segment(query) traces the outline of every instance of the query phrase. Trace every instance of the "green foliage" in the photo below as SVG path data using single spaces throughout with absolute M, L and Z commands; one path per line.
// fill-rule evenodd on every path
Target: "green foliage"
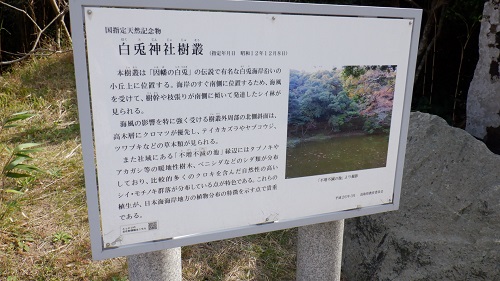
M 342 73 L 342 77 L 345 79 L 347 79 L 349 77 L 359 78 L 362 75 L 366 73 L 367 69 L 367 67 L 363 66 L 345 66 L 343 69 Z
M 15 243 L 17 245 L 15 245 L 19 250 L 24 252 L 28 252 L 30 249 L 29 245 L 35 241 L 31 235 L 27 234 L 25 235 L 21 235 L 17 237 L 16 236 Z
M 0 130 L 6 128 L 11 128 L 21 126 L 21 124 L 15 123 L 13 122 L 24 120 L 34 116 L 36 115 L 26 112 L 20 112 L 18 113 L 13 114 L 1 123 Z
M 337 96 L 341 90 L 342 86 L 336 71 L 318 71 L 313 73 L 301 72 L 292 69 L 290 80 L 289 111 L 289 125 L 293 126 L 298 131 L 299 129 L 303 135 L 310 129 L 315 129 L 321 122 L 326 123 L 336 111 L 342 111 L 339 107 L 343 101 Z
M 6 145 L 3 149 L 7 151 L 8 155 L 8 159 L 4 165 L 1 173 L 2 177 L 2 187 L 4 192 L 20 193 L 20 187 L 6 188 L 5 183 L 5 178 L 17 179 L 21 178 L 32 177 L 32 173 L 36 171 L 40 172 L 41 170 L 37 167 L 26 162 L 33 159 L 30 154 L 41 151 L 40 144 L 38 143 L 22 143 L 10 150 Z M 0 133 L 7 128 L 19 127 L 21 125 L 15 122 L 27 119 L 35 115 L 25 112 L 19 112 L 21 113 L 16 113 L 5 119 L 0 125 Z
M 289 134 L 298 137 L 302 137 L 314 130 L 323 130 L 328 129 L 334 132 L 339 132 L 343 130 L 362 130 L 368 133 L 373 133 L 383 131 L 390 126 L 390 121 L 396 73 L 396 66 L 384 65 L 380 66 L 346 66 L 341 69 L 324 70 L 311 73 L 292 70 L 290 74 L 290 87 L 288 119 Z
M 42 150 L 38 146 L 41 144 L 37 143 L 25 143 L 17 145 L 13 150 L 6 148 L 10 155 L 10 157 L 2 171 L 2 175 L 8 178 L 12 178 L 16 179 L 19 178 L 32 177 L 32 172 L 36 171 L 40 172 L 41 170 L 37 167 L 33 165 L 26 164 L 26 161 L 34 159 L 29 154 Z M 11 190 L 5 190 L 8 192 L 14 192 Z M 18 191 L 17 189 L 14 191 Z
M 0 220 L 4 218 L 7 214 L 11 213 L 14 211 L 18 211 L 21 209 L 20 206 L 21 199 L 15 198 L 17 199 L 11 200 L 9 200 L 5 202 L 3 207 L 4 207 L 5 210 L 0 214 Z M 24 193 L 20 192 L 18 194 L 22 195 Z
M 28 183 L 30 178 L 32 178 L 35 172 L 43 172 L 37 166 L 27 163 L 33 159 L 31 154 L 41 151 L 40 144 L 38 143 L 25 143 L 19 144 L 12 149 L 8 147 L 5 143 L 1 143 L 2 147 L 0 153 L 4 154 L 5 151 L 7 155 L 5 163 L 0 163 L 3 167 L 0 174 L 0 202 L 2 205 L 3 211 L 0 215 L 0 219 L 2 219 L 8 214 L 19 209 L 19 197 L 12 197 L 11 200 L 5 201 L 7 196 L 2 193 L 17 195 L 22 195 L 23 191 L 24 183 Z M 4 132 L 4 129 L 20 127 L 22 125 L 18 122 L 32 117 L 35 115 L 27 112 L 19 112 L 5 118 L 0 124 L 0 134 Z M 24 243 L 18 243 L 20 247 L 24 248 Z M 23 181 L 23 179 L 28 179 L 28 181 Z
M 373 118 L 367 118 L 364 123 L 363 127 L 363 131 L 368 132 L 366 133 L 372 134 L 381 129 L 382 129 L 382 126 Z
M 59 231 L 54 234 L 52 238 L 52 242 L 57 243 L 67 244 L 68 243 L 72 240 L 72 236 L 66 232 L 62 231 Z
M 331 103 L 329 104 L 329 108 L 332 114 L 330 116 L 328 123 L 332 126 L 332 130 L 336 132 L 340 131 L 341 127 L 347 123 L 352 119 L 359 116 L 359 106 L 356 102 L 349 98 L 346 92 L 342 91 L 332 99 Z

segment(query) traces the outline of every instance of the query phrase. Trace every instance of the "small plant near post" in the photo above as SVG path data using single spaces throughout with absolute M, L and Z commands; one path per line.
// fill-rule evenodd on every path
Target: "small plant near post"
M 26 163 L 32 159 L 31 154 L 42 150 L 39 143 L 25 143 L 19 144 L 12 149 L 5 144 L 1 143 L 0 154 L 7 152 L 6 162 L 0 163 L 1 167 L 0 182 L 0 206 L 3 210 L 0 214 L 0 221 L 4 219 L 7 214 L 19 208 L 17 199 L 14 199 L 7 202 L 3 202 L 6 198 L 6 193 L 11 193 L 20 195 L 24 194 L 23 189 L 24 185 L 19 182 L 20 179 L 32 178 L 34 172 L 43 172 L 37 166 Z M 11 115 L 0 122 L 0 137 L 5 129 L 22 126 L 18 122 L 32 117 L 36 114 L 25 112 L 20 112 Z M 15 180 L 12 185 L 10 180 Z
M 52 242 L 56 243 L 67 244 L 71 241 L 72 237 L 71 235 L 66 232 L 62 231 L 59 231 L 54 234 L 52 238 Z

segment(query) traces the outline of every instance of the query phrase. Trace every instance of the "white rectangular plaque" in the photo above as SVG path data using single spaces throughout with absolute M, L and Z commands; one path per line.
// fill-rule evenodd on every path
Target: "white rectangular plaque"
M 89 75 L 79 83 L 79 102 L 82 124 L 83 140 L 90 151 L 84 151 L 90 215 L 99 214 L 98 222 L 91 222 L 94 257 L 98 259 L 147 251 L 152 246 L 165 248 L 355 216 L 363 214 L 397 209 L 408 118 L 414 63 L 415 32 L 419 27 L 419 17 L 353 17 L 349 15 L 318 15 L 290 13 L 298 8 L 311 6 L 282 5 L 283 13 L 265 12 L 266 3 L 251 3 L 264 11 L 245 12 L 233 2 L 221 2 L 232 9 L 163 9 L 83 5 L 77 7 L 82 16 L 85 59 L 81 70 Z M 75 47 L 75 58 L 80 55 Z M 77 76 L 79 62 L 76 58 Z

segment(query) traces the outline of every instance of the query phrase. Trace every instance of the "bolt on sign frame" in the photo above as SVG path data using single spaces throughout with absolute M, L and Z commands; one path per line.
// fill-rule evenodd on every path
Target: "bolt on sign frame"
M 81 132 L 93 259 L 104 259 L 265 232 L 396 210 L 399 203 L 414 73 L 421 18 L 421 10 L 273 2 L 178 0 L 116 1 L 74 0 L 70 3 Z M 322 148 L 307 147 L 315 143 L 326 146 Z

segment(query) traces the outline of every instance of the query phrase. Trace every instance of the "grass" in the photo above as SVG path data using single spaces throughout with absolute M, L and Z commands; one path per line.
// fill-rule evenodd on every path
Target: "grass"
M 38 115 L 25 121 L 22 127 L 5 130 L 0 134 L 0 164 L 2 168 L 7 156 L 3 147 L 13 147 L 18 143 L 33 142 L 42 143 L 43 151 L 36 154 L 32 163 L 43 169 L 47 173 L 38 173 L 32 178 L 6 182 L 22 186 L 23 195 L 0 193 L 0 214 L 7 211 L 6 216 L 0 220 L 0 280 L 128 280 L 126 258 L 116 258 L 103 261 L 92 261 L 91 256 L 83 170 L 72 54 L 68 53 L 41 59 L 33 59 L 17 66 L 0 77 L 0 120 L 16 112 L 29 111 Z M 296 229 L 275 232 L 195 245 L 182 248 L 183 280 L 295 280 L 295 249 Z
M 221 241 L 200 244 L 182 248 L 183 266 L 183 276 L 184 280 L 204 280 L 208 281 L 217 280 L 295 280 L 295 254 L 292 249 L 295 249 L 296 229 L 290 229 L 262 234 L 230 239 Z

